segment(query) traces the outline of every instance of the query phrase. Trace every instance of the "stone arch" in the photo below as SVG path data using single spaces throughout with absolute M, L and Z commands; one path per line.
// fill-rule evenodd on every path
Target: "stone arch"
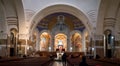
M 10 56 L 14 56 L 17 55 L 17 49 L 18 49 L 17 45 L 17 41 L 18 37 L 17 39 L 18 31 L 16 28 L 11 28 L 10 31 Z
M 69 50 L 71 51 L 82 51 L 82 40 L 82 32 L 81 32 L 78 30 L 73 30 L 70 34 L 70 47 L 73 48 Z M 75 47 L 72 47 L 73 43 L 72 44 L 73 34 L 74 36 L 77 32 L 79 35 L 78 39 L 79 37 L 81 40 L 78 40 L 81 42 L 77 42 L 77 43 L 81 43 L 81 44 L 78 44 L 79 46 L 76 48 L 79 50 L 75 50 Z M 76 46 L 78 45 L 76 44 Z M 79 47 L 80 47 L 81 47 L 80 49 Z M 73 42 L 74 42 L 74 41 L 73 40 Z
M 9 25 L 8 31 L 8 35 L 10 35 L 10 31 L 14 29 L 17 31 L 18 31 L 18 27 L 14 25 L 10 26 Z
M 103 35 L 104 34 L 104 30 L 105 30 L 109 28 L 109 29 L 112 29 L 112 31 L 116 32 L 116 31 L 114 31 L 114 29 L 112 27 L 114 27 L 115 25 L 114 25 L 116 21 L 117 11 L 118 11 L 118 6 L 119 6 L 119 3 L 118 0 L 115 1 L 112 1 L 112 0 L 111 1 L 108 1 L 108 0 L 101 0 L 100 7 L 99 7 L 98 19 L 97 20 L 96 28 L 98 28 L 96 29 L 96 34 Z M 109 23 L 108 26 L 106 26 L 107 22 Z M 103 7 L 103 6 L 105 6 Z M 111 27 L 111 26 L 113 26 Z M 113 2 L 114 2 L 114 3 Z M 110 25 L 110 26 L 109 26 Z
M 30 23 L 32 24 L 30 25 L 29 30 L 30 34 L 34 29 L 40 20 L 46 16 L 53 13 L 59 12 L 63 12 L 71 14 L 75 16 L 83 22 L 83 23 L 89 31 L 89 33 L 91 29 L 91 25 L 87 23 L 90 21 L 88 19 L 85 15 L 85 14 L 75 7 L 67 5 L 63 5 L 62 3 L 62 5 L 60 4 L 58 5 L 54 5 L 47 7 L 41 11 L 36 14 L 32 19 Z M 30 30 L 31 29 L 33 30 Z
M 15 44 L 16 43 L 16 39 L 18 32 L 19 31 L 15 28 L 11 28 L 10 31 L 10 36 L 11 44 Z
M 106 29 L 104 32 L 105 35 L 108 35 L 108 32 L 112 34 L 112 31 L 110 29 Z
M 51 32 L 48 30 L 42 30 L 39 35 L 39 38 L 38 39 L 40 40 L 38 44 L 40 45 L 38 45 L 39 47 L 40 52 L 42 49 L 40 49 L 42 45 L 41 44 L 41 38 L 43 34 L 43 33 L 47 33 L 49 35 L 47 39 L 45 40 L 49 40 L 45 43 L 47 44 L 46 47 L 45 51 L 49 51 L 50 49 L 49 48 L 51 44 Z M 44 36 L 44 38 L 45 38 L 45 37 Z
M 25 22 L 25 17 L 23 5 L 22 0 L 14 0 L 16 8 L 16 12 L 15 13 L 17 12 L 18 22 L 19 27 L 18 25 L 19 29 L 19 33 L 22 34 L 20 33 L 25 34 L 27 33 L 27 32 L 26 28 L 27 29 Z M 21 38 L 20 36 L 19 38 Z
M 54 46 L 55 47 L 54 50 L 56 50 L 57 51 L 58 48 L 60 51 L 62 50 L 63 51 L 62 49 L 64 49 L 65 52 L 67 50 L 67 35 L 63 33 L 57 33 L 57 34 L 55 34 L 54 38 L 55 40 L 54 40 Z M 62 47 L 60 48 L 60 47 Z M 60 46 L 60 47 L 59 46 Z M 60 49 L 61 49 L 61 50 Z
M 78 30 L 72 30 L 74 31 L 70 32 L 70 40 L 72 37 L 71 36 L 75 33 L 79 33 L 82 37 L 82 33 Z M 71 42 L 70 41 L 70 43 L 71 43 Z
M 82 35 L 82 33 L 78 30 L 73 30 L 70 34 L 70 36 L 75 33 L 77 32 L 78 33 Z
M 93 32 L 89 33 L 89 32 L 86 28 L 83 32 L 83 34 L 88 33 L 89 36 L 93 35 L 91 33 Z
M 24 34 L 26 33 L 26 30 L 25 30 L 25 17 L 24 17 L 24 9 L 23 8 L 22 0 L 13 0 L 9 2 L 7 0 L 1 0 L 0 5 L 2 5 L 3 6 L 3 10 L 4 10 L 5 21 L 4 21 L 6 24 L 5 26 L 6 26 L 6 33 L 8 33 L 8 36 L 10 33 L 9 33 L 9 26 L 11 27 L 11 26 L 13 26 L 13 25 L 10 25 L 8 26 L 9 23 L 11 24 L 12 21 L 14 21 L 15 24 L 14 24 L 14 26 L 16 26 L 15 29 L 16 27 L 19 27 L 19 34 L 23 34 L 24 33 Z M 21 38 L 21 36 L 19 35 L 19 38 Z M 3 4 L 3 5 L 2 4 Z

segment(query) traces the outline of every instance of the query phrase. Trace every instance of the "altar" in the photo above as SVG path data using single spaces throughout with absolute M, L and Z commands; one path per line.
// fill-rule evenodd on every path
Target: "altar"
M 56 56 L 55 60 L 60 60 L 61 62 L 62 58 L 62 55 L 65 53 L 61 52 L 63 53 L 58 52 L 56 53 L 57 57 Z
M 63 47 L 63 45 L 58 45 L 58 49 L 57 47 L 56 52 L 57 58 L 56 56 L 55 60 L 62 60 L 62 55 L 64 54 L 65 50 Z

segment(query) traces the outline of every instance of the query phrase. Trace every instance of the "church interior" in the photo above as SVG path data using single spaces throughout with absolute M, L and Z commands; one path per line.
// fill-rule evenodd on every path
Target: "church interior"
M 22 66 L 53 66 L 82 66 L 78 64 L 82 61 L 82 57 L 85 56 L 86 58 L 86 63 L 90 66 L 120 66 L 120 0 L 59 0 L 8 0 L 0 0 L 0 66 L 17 66 L 15 65 Z M 65 52 L 66 56 L 66 60 L 67 64 L 66 65 L 62 62 L 62 57 Z

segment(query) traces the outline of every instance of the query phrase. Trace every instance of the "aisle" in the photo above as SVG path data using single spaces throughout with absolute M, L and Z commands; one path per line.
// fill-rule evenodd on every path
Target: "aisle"
M 66 66 L 64 65 L 63 64 L 61 61 L 54 61 L 52 65 L 50 66 Z M 65 65 L 67 66 L 67 64 Z

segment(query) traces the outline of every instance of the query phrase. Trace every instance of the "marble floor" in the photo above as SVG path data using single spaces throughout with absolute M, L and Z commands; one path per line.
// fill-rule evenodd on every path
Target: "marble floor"
M 65 65 L 63 62 L 59 61 L 55 61 L 50 65 L 52 66 L 67 66 L 67 64 Z

